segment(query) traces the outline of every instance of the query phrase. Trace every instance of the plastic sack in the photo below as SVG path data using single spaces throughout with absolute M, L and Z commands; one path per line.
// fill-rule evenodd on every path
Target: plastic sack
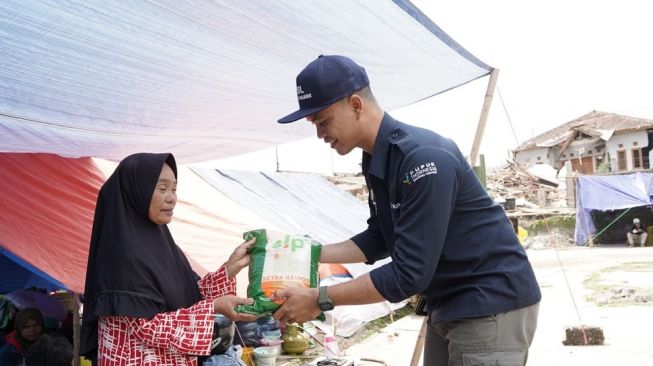
M 201 365 L 204 366 L 247 366 L 245 362 L 241 360 L 241 355 L 237 348 L 233 346 L 229 346 L 223 354 L 217 355 L 213 355 L 204 361 Z
M 321 251 L 321 244 L 307 236 L 270 232 L 264 229 L 259 229 L 244 233 L 243 237 L 246 241 L 256 237 L 256 244 L 250 249 L 251 259 L 249 267 L 249 282 L 247 290 L 247 297 L 254 299 L 254 303 L 250 305 L 240 305 L 236 308 L 237 312 L 252 314 L 259 317 L 269 315 L 278 309 L 283 302 L 282 300 L 272 301 L 271 297 L 277 290 L 290 287 L 316 288 L 319 284 L 318 268 Z

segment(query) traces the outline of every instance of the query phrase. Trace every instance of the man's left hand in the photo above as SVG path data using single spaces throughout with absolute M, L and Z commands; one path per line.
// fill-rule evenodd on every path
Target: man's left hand
M 273 296 L 273 300 L 284 300 L 283 305 L 273 314 L 274 318 L 282 322 L 288 323 L 293 322 L 297 322 L 301 323 L 315 319 L 320 314 L 320 310 L 318 306 L 318 288 L 313 288 L 292 287 L 278 290 Z

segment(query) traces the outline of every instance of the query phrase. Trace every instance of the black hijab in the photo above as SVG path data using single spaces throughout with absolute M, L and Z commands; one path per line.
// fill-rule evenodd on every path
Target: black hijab
M 100 190 L 97 201 L 90 244 L 86 278 L 80 354 L 94 357 L 97 349 L 97 319 L 101 316 L 126 316 L 142 318 L 151 318 L 157 314 L 191 306 L 202 298 L 197 283 L 198 277 L 192 270 L 185 256 L 175 243 L 166 225 L 156 225 L 148 217 L 151 199 L 164 164 L 168 163 L 177 177 L 177 170 L 174 158 L 171 154 L 158 154 L 140 153 L 129 156 L 122 161 Z
M 20 352 L 23 353 L 35 342 L 23 338 L 21 332 L 27 323 L 30 319 L 34 319 L 37 323 L 43 327 L 44 321 L 43 315 L 39 309 L 35 308 L 26 308 L 21 310 L 20 310 L 15 314 L 14 321 L 14 329 L 16 333 L 16 339 L 19 343 L 21 347 Z

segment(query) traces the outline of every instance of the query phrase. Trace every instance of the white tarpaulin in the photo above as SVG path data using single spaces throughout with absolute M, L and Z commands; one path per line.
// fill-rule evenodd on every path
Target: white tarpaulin
M 347 235 L 354 235 L 364 230 L 367 226 L 366 221 L 369 216 L 368 206 L 357 199 L 351 194 L 340 189 L 319 175 L 298 173 L 276 173 L 226 170 L 192 167 L 190 168 L 223 194 L 241 205 L 256 213 L 261 217 L 285 231 L 298 234 L 306 234 L 321 242 L 334 242 L 348 239 Z
M 244 207 L 255 212 L 262 218 L 286 232 L 308 235 L 325 244 L 341 242 L 366 229 L 369 212 L 368 206 L 318 175 L 293 173 L 274 173 L 222 170 L 193 167 L 191 169 L 222 193 Z M 371 266 L 360 263 L 343 264 L 353 277 L 357 277 L 389 261 L 385 259 Z
M 366 221 L 369 216 L 369 207 L 319 175 L 291 173 L 271 173 L 244 171 L 220 170 L 192 167 L 191 169 L 224 195 L 284 231 L 295 234 L 307 234 L 325 244 L 343 241 L 364 230 L 367 226 Z M 374 304 L 341 306 L 327 313 L 327 324 L 337 323 L 336 331 L 338 335 L 348 337 L 366 323 L 385 315 L 391 310 L 404 306 L 405 302 L 394 304 L 385 301 Z M 362 263 L 342 264 L 354 278 L 390 261 L 389 257 L 370 266 Z M 349 280 L 330 277 L 322 280 L 321 284 L 330 285 Z
M 119 160 L 132 153 L 144 151 L 172 151 L 181 164 L 236 155 L 312 135 L 313 131 L 307 122 L 281 126 L 275 120 L 297 108 L 294 77 L 309 62 L 321 54 L 345 54 L 365 66 L 380 104 L 389 110 L 407 105 L 489 74 L 491 69 L 458 45 L 408 1 L 371 0 L 299 1 L 266 0 L 250 1 L 84 1 L 2 0 L 0 7 L 0 152 L 48 152 L 68 156 L 89 156 Z

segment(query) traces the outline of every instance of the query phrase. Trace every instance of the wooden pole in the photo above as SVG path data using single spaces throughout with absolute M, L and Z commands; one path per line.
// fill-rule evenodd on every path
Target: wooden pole
M 470 156 L 470 164 L 472 167 L 476 165 L 476 161 L 478 157 L 480 147 L 486 124 L 487 119 L 489 112 L 497 79 L 498 77 L 499 69 L 494 68 L 491 73 L 487 88 L 479 122 L 473 144 Z
M 477 166 L 473 166 L 472 168 L 475 173 L 481 184 L 484 188 L 487 188 L 487 182 L 486 171 L 484 155 L 480 153 L 479 158 L 480 164 Z
M 418 336 L 410 364 L 410 366 L 417 366 L 419 362 L 422 355 L 422 351 L 424 347 L 426 332 L 427 326 L 428 316 L 424 316 L 420 330 Z
M 74 359 L 73 366 L 80 366 L 80 355 L 79 357 L 81 339 L 80 332 L 80 314 L 79 312 L 80 308 L 79 299 L 79 295 L 75 293 L 71 292 L 73 299 L 73 351 Z

